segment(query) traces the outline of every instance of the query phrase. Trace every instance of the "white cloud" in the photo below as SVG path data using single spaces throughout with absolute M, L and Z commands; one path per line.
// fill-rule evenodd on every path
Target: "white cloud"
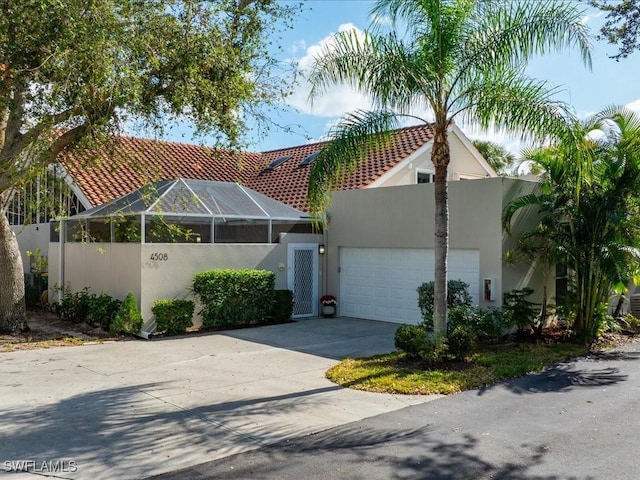
M 595 19 L 600 17 L 604 15 L 604 12 L 600 10 L 591 10 L 589 14 L 585 15 L 581 20 L 581 23 L 584 25 L 588 24 L 592 19 Z
M 306 43 L 304 40 L 300 40 L 295 42 L 290 46 L 289 51 L 294 55 L 298 54 L 298 53 L 306 50 L 307 46 L 306 47 Z
M 331 88 L 313 100 L 313 106 L 309 101 L 310 86 L 305 77 L 309 72 L 314 59 L 318 57 L 325 48 L 331 49 L 334 44 L 332 33 L 319 42 L 307 47 L 305 54 L 297 61 L 301 74 L 298 85 L 292 94 L 287 99 L 287 103 L 303 113 L 324 117 L 336 117 L 357 109 L 368 109 L 372 108 L 372 103 L 368 97 L 354 91 L 351 87 L 344 85 L 339 85 Z M 355 30 L 358 36 L 364 37 L 364 32 L 351 23 L 339 25 L 338 32 Z
M 625 107 L 639 114 L 640 114 L 640 99 L 638 99 L 636 100 L 631 102 L 625 105 Z

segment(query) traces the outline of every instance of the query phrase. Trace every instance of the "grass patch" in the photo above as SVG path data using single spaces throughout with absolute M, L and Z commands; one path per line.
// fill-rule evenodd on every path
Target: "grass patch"
M 451 394 L 492 384 L 504 380 L 543 370 L 548 365 L 586 354 L 589 349 L 584 346 L 566 343 L 556 344 L 520 344 L 499 348 L 484 348 L 469 356 L 465 362 L 449 362 L 433 365 L 410 359 L 403 353 L 397 352 L 361 359 L 346 359 L 326 372 L 326 378 L 342 386 L 365 391 L 404 394 Z

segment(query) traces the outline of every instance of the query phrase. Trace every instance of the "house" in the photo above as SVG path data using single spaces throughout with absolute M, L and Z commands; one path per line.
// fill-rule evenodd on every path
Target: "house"
M 95 291 L 104 290 L 121 297 L 130 288 L 137 294 L 144 314 L 149 315 L 152 299 L 180 296 L 194 272 L 217 267 L 266 268 L 275 271 L 277 287 L 293 289 L 299 305 L 308 306 L 296 315 L 316 315 L 319 295 L 333 292 L 339 299 L 339 314 L 388 321 L 416 322 L 415 287 L 429 279 L 429 252 L 433 240 L 432 185 L 434 170 L 430 160 L 433 132 L 429 124 L 397 130 L 389 147 L 369 156 L 343 183 L 329 211 L 329 228 L 321 234 L 303 230 L 281 232 L 265 241 L 243 242 L 236 237 L 234 243 L 212 244 L 202 235 L 200 244 L 174 244 L 142 242 L 135 247 L 106 241 L 114 235 L 100 237 L 99 248 L 90 243 L 68 241 L 68 232 L 38 225 L 19 234 L 19 242 L 33 247 L 33 238 L 52 240 L 41 248 L 49 254 L 51 283 L 71 282 L 74 291 L 88 285 Z M 88 169 L 75 157 L 62 158 L 59 165 L 74 194 L 68 203 L 82 214 L 151 184 L 179 179 L 186 186 L 190 180 L 235 183 L 303 213 L 309 210 L 306 199 L 310 167 L 324 143 L 315 143 L 258 153 L 218 150 L 201 146 L 119 136 L 107 149 L 88 153 L 101 161 Z M 452 209 L 452 273 L 468 280 L 478 303 L 499 305 L 501 300 L 490 297 L 509 282 L 501 270 L 503 253 L 500 220 L 505 191 L 513 188 L 498 177 L 456 125 L 450 126 L 451 165 L 449 169 Z M 492 249 L 477 244 L 483 230 L 491 229 L 491 237 L 484 240 Z M 174 260 L 165 262 L 152 261 L 160 255 Z M 407 313 L 393 305 L 412 305 Z M 464 215 L 458 232 L 458 208 Z M 459 192 L 465 199 L 459 206 L 455 197 Z M 488 179 L 481 182 L 454 182 L 458 180 Z M 491 290 L 491 296 L 480 295 L 484 288 Z M 81 221 L 90 222 L 89 216 L 80 216 Z M 406 275 L 404 287 L 398 283 Z

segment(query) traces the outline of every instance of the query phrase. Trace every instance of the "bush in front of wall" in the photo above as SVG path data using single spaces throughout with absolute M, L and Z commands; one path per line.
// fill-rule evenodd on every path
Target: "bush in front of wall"
M 447 305 L 449 309 L 461 306 L 468 306 L 472 304 L 472 298 L 468 291 L 469 284 L 461 280 L 449 280 L 447 283 Z M 421 311 L 423 317 L 427 322 L 432 320 L 434 312 L 434 281 L 424 283 L 417 288 L 418 298 L 418 305 Z
M 284 289 L 286 290 L 273 290 L 273 302 L 269 317 L 269 323 L 282 323 L 291 319 L 293 312 L 294 301 L 293 300 L 293 292 L 290 290 Z
M 404 352 L 410 357 L 419 358 L 420 356 L 420 352 L 426 344 L 427 340 L 427 331 L 423 326 L 417 325 L 411 325 L 403 324 L 398 327 L 394 336 L 394 343 L 396 348 Z
M 89 301 L 90 306 L 89 321 L 95 324 L 99 324 L 102 329 L 106 331 L 110 331 L 111 325 L 123 302 L 114 298 L 106 293 L 102 292 L 98 295 L 92 295 Z
M 185 333 L 187 329 L 193 325 L 194 302 L 190 300 L 170 299 L 161 299 L 154 302 L 151 310 L 155 317 L 156 323 L 156 328 L 159 333 L 165 333 L 168 335 L 179 335 Z
M 57 286 L 54 289 L 58 291 L 59 298 L 59 302 L 53 305 L 53 310 L 59 318 L 76 323 L 87 321 L 91 310 L 91 298 L 92 294 L 89 293 L 89 289 L 87 286 L 78 292 L 72 292 L 68 283 L 61 287 Z
M 244 270 L 220 269 L 197 273 L 194 278 L 193 285 L 193 291 L 198 297 L 203 307 L 202 313 L 203 327 L 208 328 L 215 328 L 231 326 L 244 326 L 264 323 L 271 311 L 274 299 L 273 294 L 275 283 L 275 274 L 269 271 L 248 269 Z
M 129 334 L 137 334 L 141 329 L 143 324 L 143 320 L 135 299 L 133 292 L 129 292 L 122 304 L 118 312 L 111 323 L 110 332 L 115 335 L 122 333 Z

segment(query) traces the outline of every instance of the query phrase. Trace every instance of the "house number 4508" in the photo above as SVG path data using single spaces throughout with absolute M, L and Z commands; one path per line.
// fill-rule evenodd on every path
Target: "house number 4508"
M 152 262 L 153 261 L 167 261 L 168 259 L 168 254 L 166 253 L 152 253 L 150 258 Z

